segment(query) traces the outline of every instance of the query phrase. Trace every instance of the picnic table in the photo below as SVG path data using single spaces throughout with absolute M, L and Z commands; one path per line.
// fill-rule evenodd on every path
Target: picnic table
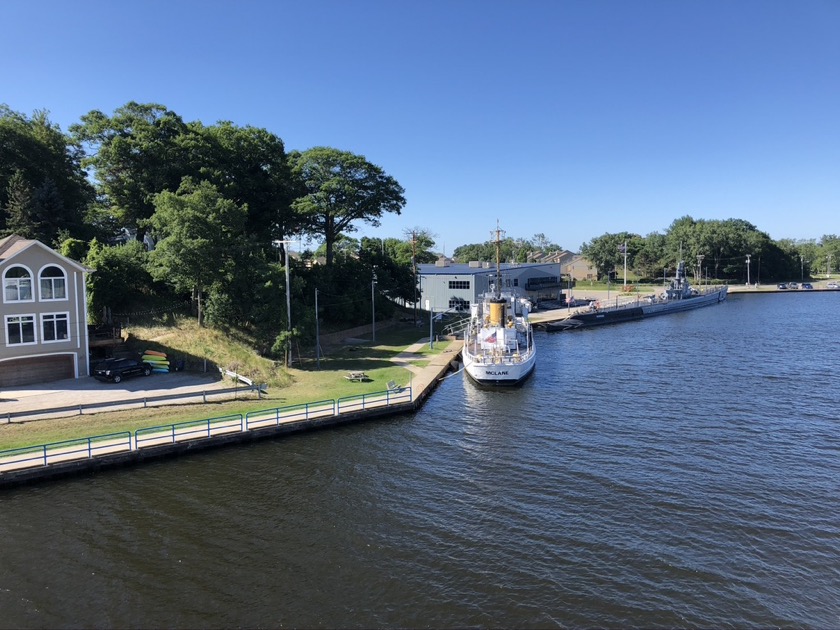
M 368 380 L 368 376 L 363 372 L 350 372 L 344 377 L 351 381 L 355 381 L 360 382 Z

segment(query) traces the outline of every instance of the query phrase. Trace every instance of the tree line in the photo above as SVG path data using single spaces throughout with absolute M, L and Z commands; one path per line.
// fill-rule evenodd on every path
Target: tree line
M 629 232 L 607 233 L 583 244 L 579 252 L 595 264 L 600 279 L 622 271 L 626 255 L 628 269 L 643 281 L 655 281 L 673 273 L 679 261 L 685 261 L 687 270 L 692 270 L 696 281 L 704 280 L 734 282 L 760 282 L 803 279 L 835 269 L 840 258 L 840 239 L 835 235 L 825 235 L 819 240 L 796 241 L 789 239 L 775 241 L 747 221 L 739 219 L 705 220 L 685 216 L 674 220 L 664 234 L 656 232 L 643 236 Z
M 414 277 L 405 261 L 426 262 L 433 260 L 431 235 L 418 227 L 408 239 L 353 239 L 348 236 L 362 224 L 378 226 L 384 213 L 400 214 L 405 204 L 404 190 L 394 178 L 362 156 L 329 147 L 287 152 L 282 140 L 269 130 L 222 121 L 214 125 L 186 121 L 163 105 L 129 102 L 110 115 L 91 110 L 65 133 L 42 110 L 27 116 L 0 105 L 0 234 L 37 239 L 96 270 L 89 277 L 89 310 L 94 320 L 156 311 L 188 302 L 201 322 L 245 335 L 266 355 L 277 355 L 292 336 L 307 339 L 314 329 L 314 289 L 333 297 L 321 315 L 327 325 L 368 322 L 373 308 L 368 280 L 376 276 L 375 313 L 387 317 L 398 300 L 414 299 Z M 295 328 L 288 332 L 286 296 L 288 290 Z M 302 245 L 314 241 L 323 243 L 315 253 Z M 287 247 L 303 253 L 288 258 Z M 322 253 L 322 265 L 311 264 Z

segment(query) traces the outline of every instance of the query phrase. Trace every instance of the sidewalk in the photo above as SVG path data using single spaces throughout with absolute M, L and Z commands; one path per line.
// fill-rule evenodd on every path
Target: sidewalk
M 425 398 L 440 378 L 452 367 L 452 363 L 457 360 L 463 346 L 463 340 L 443 340 L 434 343 L 441 345 L 446 345 L 446 349 L 441 353 L 434 355 L 417 354 L 420 350 L 428 345 L 428 340 L 413 344 L 390 360 L 411 372 L 411 385 L 415 400 L 421 400 Z M 422 361 L 430 362 L 425 366 L 412 365 L 410 361 Z

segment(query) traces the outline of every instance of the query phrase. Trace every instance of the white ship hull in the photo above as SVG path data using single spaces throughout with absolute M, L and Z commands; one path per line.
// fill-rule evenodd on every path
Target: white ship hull
M 524 381 L 532 372 L 536 363 L 536 352 L 532 351 L 528 358 L 517 362 L 510 361 L 506 362 L 488 363 L 464 353 L 464 370 L 471 379 L 480 385 L 516 385 Z
M 465 332 L 463 353 L 464 370 L 474 382 L 484 385 L 516 385 L 525 380 L 533 371 L 536 361 L 536 349 L 533 338 L 533 330 L 529 320 L 529 302 L 512 294 L 503 293 L 472 306 L 470 323 Z

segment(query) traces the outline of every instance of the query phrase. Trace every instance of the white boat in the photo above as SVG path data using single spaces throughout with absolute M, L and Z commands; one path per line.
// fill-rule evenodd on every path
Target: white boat
M 533 371 L 536 361 L 536 349 L 534 343 L 532 326 L 529 320 L 531 303 L 527 298 L 516 294 L 513 290 L 502 290 L 502 279 L 499 260 L 499 251 L 501 230 L 496 229 L 497 263 L 495 282 L 490 291 L 484 294 L 480 302 L 470 306 L 470 319 L 464 334 L 464 345 L 462 353 L 465 371 L 472 380 L 481 385 L 515 385 L 524 381 Z

